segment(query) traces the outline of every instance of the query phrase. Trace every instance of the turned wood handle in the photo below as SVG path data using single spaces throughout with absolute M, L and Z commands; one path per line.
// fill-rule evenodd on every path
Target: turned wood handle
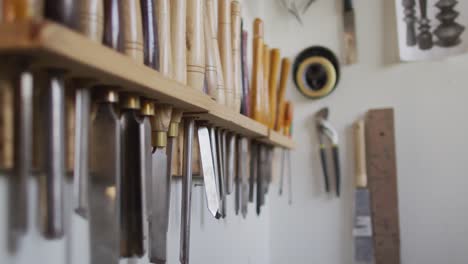
M 269 90 L 269 86 L 270 64 L 270 50 L 268 45 L 264 44 L 263 53 L 263 72 L 264 80 L 262 92 L 262 100 L 263 104 L 262 113 L 262 118 L 263 124 L 264 124 L 268 126 L 270 122 L 271 115 L 270 114 L 270 107 L 269 103 L 270 101 Z
M 2 22 L 13 22 L 24 21 L 34 19 L 39 19 L 42 17 L 43 9 L 43 0 L 4 0 L 0 1 L 0 5 L 2 5 L 1 10 L 2 14 L 0 16 Z
M 217 78 L 217 84 L 216 97 L 215 99 L 219 104 L 226 105 L 226 100 L 224 80 L 224 75 L 221 60 L 219 47 L 217 35 L 217 29 L 215 19 L 215 11 L 214 0 L 206 0 L 205 5 L 206 3 L 206 19 L 208 19 L 210 27 L 209 33 L 211 36 L 212 45 L 214 52 L 216 64 Z
M 280 82 L 277 101 L 278 109 L 277 119 L 276 122 L 275 127 L 275 131 L 280 131 L 283 126 L 284 122 L 284 110 L 285 106 L 284 105 L 286 88 L 290 70 L 291 68 L 291 62 L 288 58 L 284 58 L 282 61 Z
M 186 0 L 171 0 L 170 3 L 171 38 L 172 54 L 172 75 L 175 80 L 184 84 L 187 84 L 186 57 L 186 8 Z
M 170 105 L 164 104 L 156 104 L 155 107 L 155 113 L 154 117 L 150 119 L 151 121 L 152 130 L 154 131 L 161 132 L 166 132 L 168 131 L 171 120 L 172 112 L 172 108 Z
M 76 30 L 88 37 L 90 39 L 97 42 L 101 42 L 103 37 L 104 19 L 104 0 L 82 0 L 76 2 L 78 6 L 77 5 L 76 26 Z
M 122 0 L 121 3 L 121 32 L 123 35 L 123 50 L 126 55 L 130 57 L 138 63 L 143 64 L 144 62 L 144 51 L 143 42 L 142 23 L 141 8 L 139 0 Z
M 264 84 L 263 73 L 262 69 L 263 69 L 263 21 L 257 18 L 254 22 L 253 52 L 252 82 L 251 91 L 251 118 L 257 121 L 262 121 L 261 111 L 262 105 L 262 89 Z
M 170 78 L 173 78 L 175 73 L 176 73 L 172 65 L 173 62 L 172 47 L 177 48 L 172 45 L 171 40 L 171 21 L 170 0 L 157 0 L 157 6 L 155 9 L 155 17 L 157 18 L 158 22 L 159 53 L 160 59 L 159 64 L 160 68 L 159 71 L 164 75 Z M 174 49 L 174 52 L 177 53 L 178 51 Z M 179 2 L 178 1 L 173 2 Z
M 269 126 L 272 129 L 274 129 L 277 115 L 277 97 L 278 89 L 277 91 L 279 72 L 280 74 L 280 65 L 281 57 L 279 49 L 272 49 L 270 55 L 270 61 L 271 67 L 270 65 L 269 92 L 270 119 Z
M 211 34 L 210 22 L 207 18 L 207 10 L 205 9 L 204 29 L 205 47 L 205 56 L 206 62 L 205 60 L 206 66 L 205 64 L 206 78 L 207 92 L 212 99 L 216 100 L 217 96 L 217 87 L 218 83 L 217 76 L 216 57 L 212 39 Z
M 203 92 L 205 75 L 205 57 L 204 34 L 203 30 L 204 26 L 204 7 L 203 0 L 189 0 L 187 3 L 186 32 L 187 40 L 186 38 L 187 58 L 187 85 Z
M 120 11 L 119 0 L 104 0 L 104 31 L 103 44 L 115 50 L 120 51 Z
M 283 134 L 287 136 L 291 137 L 291 128 L 293 116 L 293 106 L 291 102 L 290 101 L 286 101 L 285 104 L 284 124 L 284 129 Z
M 356 176 L 356 186 L 363 188 L 367 187 L 367 182 L 366 159 L 365 136 L 365 123 L 362 119 L 357 121 L 354 125 L 355 148 Z
M 242 91 L 242 85 L 241 62 L 241 7 L 239 1 L 236 0 L 231 2 L 231 36 L 232 46 L 233 68 L 233 91 L 234 97 L 233 108 L 236 112 L 240 112 L 241 105 Z
M 233 72 L 231 30 L 230 2 L 230 0 L 218 0 L 218 40 L 220 53 L 220 57 L 223 70 L 224 83 L 225 93 L 225 102 L 228 107 L 233 109 L 234 96 L 233 91 Z
M 144 44 L 144 62 L 147 66 L 159 71 L 159 43 L 158 24 L 156 18 L 158 17 L 155 9 L 154 0 L 142 0 L 141 3 L 142 13 L 142 17 Z

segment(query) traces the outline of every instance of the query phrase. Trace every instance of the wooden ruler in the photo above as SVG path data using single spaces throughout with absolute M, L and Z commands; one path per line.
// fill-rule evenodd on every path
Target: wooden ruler
M 393 109 L 379 109 L 369 111 L 366 118 L 366 153 L 369 188 L 371 195 L 371 203 L 373 230 L 375 257 L 375 264 L 400 264 L 400 246 L 399 223 L 397 181 L 394 121 L 394 113 Z

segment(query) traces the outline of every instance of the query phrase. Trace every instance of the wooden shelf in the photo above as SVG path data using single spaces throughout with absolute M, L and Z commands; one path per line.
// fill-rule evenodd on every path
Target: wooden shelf
M 61 68 L 67 70 L 67 77 L 94 78 L 98 84 L 113 85 L 116 89 L 136 92 L 143 96 L 167 103 L 183 110 L 190 115 L 194 115 L 215 125 L 254 139 L 276 146 L 288 148 L 294 147 L 294 143 L 291 139 L 269 130 L 266 126 L 221 105 L 202 92 L 191 88 L 168 78 L 148 67 L 136 63 L 128 57 L 113 50 L 90 40 L 73 31 L 52 22 L 46 21 L 39 23 L 30 22 L 10 24 L 0 24 L 0 55 L 24 55 L 30 57 L 33 67 L 43 68 L 48 67 Z

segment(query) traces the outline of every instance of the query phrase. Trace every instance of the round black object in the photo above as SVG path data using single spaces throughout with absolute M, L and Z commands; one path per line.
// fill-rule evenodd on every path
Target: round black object
M 301 93 L 307 97 L 315 99 L 323 98 L 333 92 L 339 82 L 340 74 L 340 66 L 337 58 L 333 52 L 324 47 L 318 46 L 310 47 L 304 50 L 297 56 L 293 66 L 293 78 L 296 86 Z

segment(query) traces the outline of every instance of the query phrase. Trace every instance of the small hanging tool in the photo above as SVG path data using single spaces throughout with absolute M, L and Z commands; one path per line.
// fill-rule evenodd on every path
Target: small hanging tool
M 338 138 L 338 134 L 328 121 L 329 111 L 327 106 L 316 113 L 315 117 L 317 132 L 319 140 L 320 146 L 320 155 L 323 172 L 324 175 L 325 189 L 328 194 L 330 191 L 328 172 L 327 163 L 327 159 L 325 142 L 325 138 L 328 138 L 332 145 L 332 152 L 335 174 L 336 194 L 338 198 L 340 195 L 340 170 L 339 157 Z

